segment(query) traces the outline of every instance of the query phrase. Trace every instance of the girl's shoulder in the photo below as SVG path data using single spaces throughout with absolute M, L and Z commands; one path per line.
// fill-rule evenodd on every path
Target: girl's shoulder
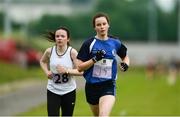
M 94 42 L 92 41 L 96 38 L 94 37 L 90 37 L 88 38 L 83 42 L 87 44 L 88 43 Z
M 88 49 L 89 46 L 90 48 L 90 46 L 93 42 L 95 39 L 95 37 L 89 37 L 91 38 L 86 38 L 88 39 L 84 40 L 81 46 L 81 49 Z
M 121 43 L 121 41 L 119 37 L 114 36 L 110 35 L 111 36 L 107 36 L 111 39 L 110 40 L 116 43 Z
M 74 48 L 70 46 L 69 46 L 71 54 L 72 53 L 77 53 L 77 50 Z
M 48 48 L 45 50 L 49 53 L 51 53 L 52 50 L 54 46 Z
M 112 35 L 108 35 L 109 38 L 114 39 L 120 40 L 119 37 Z
M 49 57 L 51 54 L 54 46 L 52 47 L 50 47 L 45 50 L 45 52 Z

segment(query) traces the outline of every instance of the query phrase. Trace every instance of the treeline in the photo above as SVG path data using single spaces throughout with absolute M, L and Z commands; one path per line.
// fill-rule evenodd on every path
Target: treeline
M 150 11 L 149 10 L 149 3 L 153 0 L 99 0 L 94 9 L 91 13 L 83 14 L 77 14 L 69 16 L 65 16 L 49 15 L 50 14 L 45 15 L 40 19 L 37 21 L 32 22 L 28 25 L 28 29 L 29 35 L 40 35 L 44 33 L 48 30 L 54 30 L 58 28 L 58 26 L 66 26 L 71 30 L 72 38 L 79 39 L 83 39 L 88 37 L 94 34 L 94 32 L 92 24 L 92 16 L 97 12 L 103 12 L 107 13 L 110 17 L 111 24 L 110 29 L 111 34 L 119 37 L 123 40 L 130 41 L 148 41 L 149 31 L 149 19 L 150 21 L 149 15 Z M 176 4 L 175 8 L 172 12 L 168 13 L 167 13 L 163 11 L 159 8 L 160 7 L 154 6 L 157 17 L 155 20 L 157 25 L 156 28 L 157 38 L 159 42 L 163 41 L 168 42 L 176 42 L 177 40 L 177 32 L 178 12 L 178 4 Z M 15 25 L 16 27 L 19 25 Z

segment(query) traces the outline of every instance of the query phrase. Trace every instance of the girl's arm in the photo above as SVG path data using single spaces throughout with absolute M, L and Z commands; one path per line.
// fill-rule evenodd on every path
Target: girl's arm
M 130 61 L 130 60 L 127 54 L 122 60 L 122 62 L 126 63 L 129 67 Z
M 78 68 L 77 66 L 78 71 L 81 71 L 79 72 L 86 70 L 92 66 L 93 66 L 94 62 L 91 58 L 90 60 L 84 62 L 80 60 L 78 60 Z
M 52 78 L 52 72 L 48 69 L 49 61 L 50 56 L 51 48 L 50 48 L 46 49 L 46 50 L 40 60 L 40 65 L 42 69 L 48 78 Z
M 128 70 L 130 62 L 130 60 L 127 54 L 123 59 L 122 57 L 122 62 L 120 64 L 120 70 L 125 72 L 126 71 Z

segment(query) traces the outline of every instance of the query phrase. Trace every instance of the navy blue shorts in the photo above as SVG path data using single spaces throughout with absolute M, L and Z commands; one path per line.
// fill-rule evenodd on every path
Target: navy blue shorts
M 107 81 L 99 83 L 92 84 L 86 83 L 85 87 L 86 99 L 89 104 L 95 105 L 99 104 L 99 101 L 100 97 L 104 96 L 105 95 L 114 95 L 114 97 L 116 93 L 115 92 L 115 81 L 109 80 L 111 81 Z

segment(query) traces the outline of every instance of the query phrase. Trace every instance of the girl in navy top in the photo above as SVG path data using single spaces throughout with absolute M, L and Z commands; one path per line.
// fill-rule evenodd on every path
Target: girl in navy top
M 83 75 L 86 80 L 85 90 L 86 92 L 86 99 L 89 104 L 94 115 L 95 116 L 109 116 L 115 101 L 115 81 L 117 77 L 117 62 L 116 58 L 117 56 L 121 58 L 122 62 L 120 64 L 120 69 L 125 72 L 128 68 L 129 64 L 129 58 L 127 54 L 127 49 L 123 43 L 117 38 L 108 35 L 109 23 L 109 19 L 107 15 L 103 13 L 99 13 L 94 16 L 93 21 L 93 25 L 96 32 L 96 34 L 94 37 L 90 38 L 84 42 L 80 49 L 77 57 L 79 61 L 78 68 L 79 72 L 84 71 Z

